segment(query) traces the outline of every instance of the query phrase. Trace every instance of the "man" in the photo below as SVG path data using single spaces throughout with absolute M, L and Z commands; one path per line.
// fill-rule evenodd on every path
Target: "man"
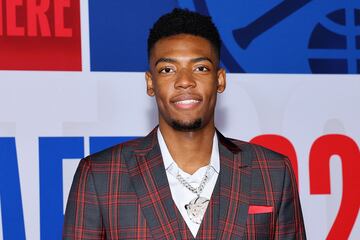
M 158 19 L 150 31 L 148 42 L 149 70 L 146 74 L 147 94 L 156 98 L 159 114 L 159 125 L 146 137 L 115 146 L 90 156 L 82 160 L 75 175 L 67 205 L 63 235 L 64 239 L 195 239 L 266 239 L 306 239 L 296 183 L 289 160 L 281 155 L 261 147 L 237 140 L 224 138 L 215 128 L 214 116 L 217 94 L 224 91 L 226 83 L 225 70 L 219 67 L 221 41 L 217 30 L 210 18 L 186 10 L 176 9 Z

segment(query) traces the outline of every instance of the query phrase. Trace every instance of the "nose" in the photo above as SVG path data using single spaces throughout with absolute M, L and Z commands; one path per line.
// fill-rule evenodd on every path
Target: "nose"
M 182 69 L 182 70 L 178 72 L 177 77 L 175 83 L 175 88 L 181 88 L 186 89 L 192 87 L 190 88 L 196 87 L 196 81 L 193 79 L 192 72 L 186 69 Z

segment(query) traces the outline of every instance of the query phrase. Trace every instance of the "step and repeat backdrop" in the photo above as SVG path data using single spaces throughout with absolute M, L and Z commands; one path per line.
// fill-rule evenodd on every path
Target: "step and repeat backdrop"
M 218 27 L 223 39 L 221 64 L 228 72 L 227 90 L 219 96 L 216 117 L 217 126 L 227 136 L 257 143 L 288 155 L 292 162 L 298 182 L 308 239 L 360 239 L 360 150 L 360 1 L 356 0 L 224 0 L 151 0 L 122 1 L 116 0 L 0 0 L 0 190 L 1 198 L 0 239 L 61 239 L 64 209 L 74 172 L 81 158 L 112 145 L 146 134 L 157 124 L 157 111 L 154 100 L 146 95 L 144 73 L 147 69 L 146 40 L 149 28 L 158 17 L 176 7 L 186 8 L 211 16 Z

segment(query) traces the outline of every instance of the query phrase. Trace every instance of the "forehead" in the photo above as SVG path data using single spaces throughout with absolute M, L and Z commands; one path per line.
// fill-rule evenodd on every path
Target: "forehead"
M 216 56 L 214 48 L 210 42 L 210 41 L 202 37 L 192 35 L 188 34 L 179 34 L 163 38 L 156 42 L 154 46 L 151 51 L 150 60 L 152 60 L 163 57 L 180 57 L 184 56 L 195 57 L 207 57 L 215 60 Z

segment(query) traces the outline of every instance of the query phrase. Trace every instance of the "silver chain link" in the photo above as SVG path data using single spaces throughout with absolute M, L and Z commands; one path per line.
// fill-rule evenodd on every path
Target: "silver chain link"
M 196 188 L 195 188 L 189 184 L 191 183 L 188 182 L 178 173 L 176 177 L 179 182 L 189 190 L 194 193 L 200 196 L 200 195 L 204 188 L 209 178 L 210 166 L 209 164 L 206 170 L 206 171 L 206 172 L 198 187 Z

